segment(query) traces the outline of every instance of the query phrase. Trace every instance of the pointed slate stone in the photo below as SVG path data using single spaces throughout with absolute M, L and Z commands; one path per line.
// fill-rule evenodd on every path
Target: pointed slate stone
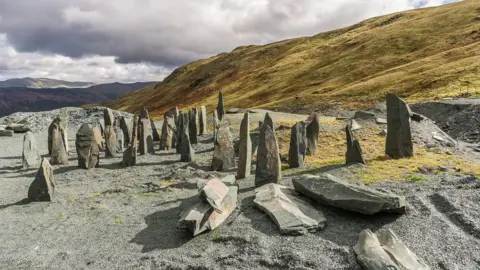
M 401 269 L 404 270 L 428 270 L 431 268 L 420 261 L 418 257 L 406 247 L 396 235 L 390 230 L 385 230 L 381 231 L 376 234 L 369 230 L 365 230 L 360 232 L 358 241 L 354 248 L 358 261 L 363 268 L 367 270 Z
M 365 187 L 346 183 L 329 174 L 324 174 L 320 175 L 303 175 L 293 179 L 292 182 L 296 191 L 322 204 L 368 215 L 371 215 L 382 212 L 397 213 L 405 214 L 405 197 L 400 196 L 390 193 L 382 192 Z
M 189 136 L 191 144 L 197 144 L 198 142 L 197 137 L 198 131 L 197 127 L 198 119 L 198 112 L 196 108 L 193 108 L 189 113 Z
M 100 150 L 101 147 L 102 149 L 103 141 L 101 133 L 101 130 L 99 126 L 97 126 L 92 129 L 93 130 L 95 142 L 96 142 Z
M 53 170 L 47 159 L 43 158 L 39 169 L 36 175 L 34 180 L 31 184 L 28 191 L 28 200 L 33 202 L 34 201 L 55 201 L 55 193 L 56 183 L 53 176 Z
M 199 135 L 206 135 L 207 133 L 207 113 L 206 108 L 205 106 L 201 106 L 200 112 L 199 123 Z
M 51 155 L 50 162 L 53 165 L 68 165 L 68 157 L 66 152 L 65 147 L 61 133 L 61 129 L 59 126 L 55 126 L 53 130 L 52 131 L 52 151 Z
M 169 117 L 165 114 L 162 128 L 160 144 L 160 150 L 171 150 L 174 144 L 173 142 L 176 137 L 175 135 L 176 131 L 175 119 L 173 117 Z
M 104 123 L 105 127 L 108 126 L 114 126 L 114 122 L 115 118 L 114 119 L 113 111 L 109 108 L 105 108 L 104 111 Z
M 252 151 L 252 143 L 250 135 L 250 129 L 249 125 L 250 121 L 248 112 L 246 112 L 240 126 L 240 132 L 239 155 L 239 159 L 237 173 L 237 179 L 242 179 L 248 177 L 251 173 Z
M 152 132 L 152 136 L 153 140 L 157 142 L 160 141 L 160 137 L 157 129 L 155 124 L 153 120 L 150 120 L 151 124 Z
M 292 128 L 291 133 L 289 153 L 289 157 L 288 162 L 290 168 L 298 168 L 303 167 L 307 148 L 306 124 L 303 122 L 297 122 Z
M 346 160 L 346 164 L 358 163 L 365 164 L 366 164 L 364 158 L 363 159 L 363 154 L 359 141 L 355 139 L 354 135 L 350 126 L 348 124 L 346 127 L 346 137 L 347 145 Z
M 217 133 L 216 139 L 214 143 L 214 147 L 212 163 L 212 171 L 222 171 L 232 169 L 236 167 L 235 154 L 234 146 L 232 137 L 230 131 L 229 125 L 227 121 L 222 121 L 218 130 L 218 135 Z
M 294 190 L 277 184 L 270 183 L 256 189 L 255 191 L 256 195 L 254 201 L 255 205 L 268 215 L 276 224 L 282 234 L 301 235 L 305 234 L 308 232 L 314 232 L 323 228 L 326 224 L 326 220 L 322 212 L 312 207 L 310 203 L 297 195 Z
M 36 140 L 32 132 L 27 132 L 24 136 L 23 145 L 22 158 L 23 168 L 26 169 L 34 167 L 36 167 L 40 164 L 41 158 L 41 157 L 38 150 Z
M 123 154 L 122 165 L 122 167 L 136 166 L 137 148 L 137 141 L 138 121 L 139 121 L 138 116 L 135 115 L 133 119 L 132 129 L 132 133 L 130 145 Z
M 67 133 L 66 129 L 67 127 L 66 121 L 62 118 L 58 116 L 52 121 L 48 129 L 48 151 L 50 156 L 52 154 L 53 138 L 53 129 L 58 128 L 60 133 L 62 142 L 64 145 L 65 151 L 67 151 L 68 142 Z
M 317 152 L 318 148 L 318 138 L 320 130 L 320 124 L 318 115 L 315 112 L 312 116 L 312 120 L 307 126 L 307 130 L 306 128 L 307 134 L 307 155 L 313 155 Z
M 149 113 L 146 107 L 144 106 L 143 106 L 140 112 L 139 117 L 140 118 L 139 121 L 141 121 L 143 119 L 150 119 Z
M 215 141 L 217 134 L 219 126 L 220 121 L 218 117 L 218 113 L 217 110 L 214 110 L 213 115 L 213 137 L 214 141 Z
M 218 118 L 219 121 L 222 121 L 224 119 L 225 113 L 224 106 L 223 93 L 221 92 L 219 92 L 218 98 L 218 102 L 216 110 L 217 110 Z
M 173 128 L 172 140 L 172 144 L 171 147 L 174 148 L 176 147 L 177 137 L 177 133 L 180 134 L 178 131 L 178 127 L 179 111 L 177 107 L 175 107 L 171 109 L 164 114 L 164 120 L 168 118 L 174 119 L 173 120 L 173 125 L 172 123 L 170 127 Z M 163 131 L 163 125 L 162 127 L 162 133 Z
M 413 157 L 413 148 L 410 125 L 410 121 L 412 114 L 407 103 L 393 94 L 387 94 L 387 127 L 386 150 L 386 155 L 396 159 L 400 158 Z
M 78 157 L 78 167 L 85 169 L 89 169 L 97 167 L 99 163 L 99 148 L 95 136 L 94 132 L 86 122 L 79 129 L 76 135 L 76 140 L 75 144 Z
M 229 191 L 228 187 L 218 178 L 215 178 L 208 181 L 200 190 L 200 197 L 204 198 L 206 202 L 210 204 L 218 213 L 222 213 L 222 203 L 225 197 Z
M 140 140 L 139 149 L 140 155 L 150 154 L 154 154 L 155 152 L 153 142 L 153 137 L 151 127 L 151 123 L 149 119 L 141 119 L 139 124 L 140 126 Z
M 117 155 L 118 146 L 117 145 L 118 143 L 114 127 L 109 125 L 108 124 L 105 128 L 105 158 L 115 158 Z
M 189 134 L 189 119 L 188 114 L 187 112 L 183 112 L 181 113 L 180 113 L 178 121 L 177 136 L 177 148 L 176 146 L 177 153 L 181 153 L 182 141 L 185 132 L 188 136 Z M 189 143 L 190 145 L 190 140 Z
M 271 127 L 271 122 L 273 122 L 270 117 L 268 112 L 265 117 L 264 123 L 260 131 L 259 141 L 258 145 L 256 167 L 255 182 L 255 186 L 259 187 L 265 184 L 272 183 L 281 184 L 281 162 L 279 152 L 278 144 L 276 139 L 275 134 Z
M 188 128 L 184 128 L 182 135 L 182 138 L 180 142 L 180 151 L 181 157 L 180 161 L 183 162 L 190 162 L 193 160 L 195 153 L 191 145 L 188 132 Z M 185 119 L 186 114 L 182 115 Z
M 124 144 L 123 146 L 124 148 L 128 147 L 129 144 L 131 140 L 131 131 L 125 117 L 124 118 L 123 116 L 119 118 L 119 126 L 122 131 L 124 140 Z

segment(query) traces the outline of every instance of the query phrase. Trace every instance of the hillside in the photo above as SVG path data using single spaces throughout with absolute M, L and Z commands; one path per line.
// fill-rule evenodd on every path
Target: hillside
M 18 111 L 27 112 L 33 112 L 57 109 L 57 108 L 74 106 L 75 107 L 87 104 L 106 102 L 110 102 L 131 91 L 147 87 L 156 83 L 154 82 L 144 82 L 140 83 L 125 84 L 119 83 L 101 84 L 85 88 L 54 88 L 36 89 L 16 87 L 4 88 L 0 88 L 0 116 L 4 116 Z
M 27 88 L 33 88 L 37 89 L 44 88 L 83 88 L 95 85 L 95 83 L 89 82 L 74 82 L 44 78 L 30 78 L 21 78 L 9 79 L 4 81 L 0 81 L 0 88 L 20 87 Z
M 466 0 L 434 8 L 412 10 L 370 19 L 345 28 L 312 36 L 282 41 L 262 46 L 252 46 L 240 47 L 230 52 L 190 63 L 177 69 L 162 82 L 155 86 L 130 93 L 109 105 L 115 109 L 136 112 L 145 104 L 154 117 L 159 117 L 172 106 L 189 107 L 207 104 L 210 111 L 215 107 L 217 91 L 224 91 L 226 107 L 249 107 L 278 108 L 291 111 L 302 109 L 319 109 L 334 105 L 346 108 L 364 108 L 382 100 L 387 92 L 393 92 L 412 102 L 445 97 L 479 95 L 480 88 L 480 0 Z

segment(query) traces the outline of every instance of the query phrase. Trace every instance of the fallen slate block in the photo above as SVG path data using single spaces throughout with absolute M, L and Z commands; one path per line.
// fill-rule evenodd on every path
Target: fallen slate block
M 196 236 L 208 230 L 213 230 L 222 224 L 234 210 L 236 208 L 238 187 L 232 185 L 229 190 L 222 203 L 221 209 L 221 213 L 216 212 L 210 204 L 205 202 L 199 197 L 197 202 L 196 202 L 190 207 L 180 213 L 180 218 L 177 227 L 181 229 L 187 229 L 192 232 L 193 236 Z
M 369 188 L 346 183 L 329 174 L 322 174 L 317 176 L 313 175 L 303 175 L 293 179 L 292 182 L 296 191 L 306 196 L 311 198 L 320 203 L 347 210 L 364 214 L 371 215 L 381 212 L 400 213 L 405 213 L 405 197 L 396 195 L 391 193 L 380 192 Z
M 376 123 L 379 124 L 387 124 L 387 119 L 383 118 L 381 118 L 377 117 L 376 119 Z
M 255 205 L 269 216 L 276 224 L 282 234 L 303 235 L 309 232 L 314 232 L 323 228 L 326 224 L 326 220 L 322 212 L 311 206 L 308 202 L 296 195 L 294 190 L 281 185 L 271 183 L 256 189 L 256 196 L 254 201 Z
M 200 196 L 204 198 L 217 212 L 222 213 L 222 203 L 225 197 L 229 191 L 228 187 L 224 184 L 217 178 L 215 178 L 208 181 L 205 186 L 203 186 L 200 192 Z
M 358 241 L 354 248 L 359 263 L 365 270 L 383 270 L 387 269 L 410 270 L 427 270 L 431 268 L 420 261 L 416 255 L 408 249 L 394 233 L 390 230 L 380 231 L 377 236 L 369 230 L 365 230 L 360 233 Z
M 26 125 L 24 124 L 11 124 L 6 127 L 6 130 L 11 130 L 15 133 L 25 133 L 32 130 Z
M 354 116 L 353 119 L 364 120 L 368 120 L 373 119 L 375 118 L 375 114 L 371 112 L 363 111 L 357 111 Z

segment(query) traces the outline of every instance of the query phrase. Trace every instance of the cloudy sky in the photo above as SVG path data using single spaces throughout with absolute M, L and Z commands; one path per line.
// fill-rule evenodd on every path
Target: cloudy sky
M 453 0 L 175 0 L 0 0 L 0 80 L 19 77 L 44 77 L 76 81 L 110 82 L 115 81 L 127 82 L 138 81 L 160 80 L 167 75 L 176 67 L 194 60 L 231 50 L 240 45 L 261 44 L 298 36 L 310 35 L 352 24 L 367 18 L 403 10 L 444 4 Z

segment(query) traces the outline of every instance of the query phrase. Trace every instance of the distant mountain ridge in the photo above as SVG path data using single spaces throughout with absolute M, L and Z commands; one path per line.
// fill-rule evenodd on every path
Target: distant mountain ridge
M 45 88 L 84 88 L 96 85 L 96 83 L 90 82 L 74 82 L 44 78 L 31 78 L 28 77 L 24 78 L 17 78 L 9 79 L 4 81 L 0 81 L 0 88 L 20 87 L 27 88 L 32 88 L 36 89 Z
M 110 102 L 129 92 L 151 86 L 158 82 L 139 82 L 130 84 L 118 83 L 100 84 L 84 88 L 46 88 L 36 89 L 24 87 L 8 87 L 0 88 L 0 117 L 16 112 L 33 112 L 51 110 L 66 107 L 76 107 L 89 104 L 96 104 L 106 102 Z

